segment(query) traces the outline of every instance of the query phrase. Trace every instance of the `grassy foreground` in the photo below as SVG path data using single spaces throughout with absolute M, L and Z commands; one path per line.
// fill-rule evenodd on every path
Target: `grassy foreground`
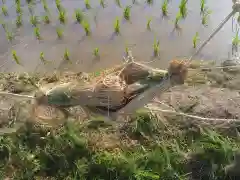
M 73 179 L 124 180 L 130 179 L 133 180 L 171 180 L 200 179 L 213 180 L 230 179 L 225 172 L 225 167 L 233 161 L 235 152 L 239 147 L 240 143 L 235 137 L 227 137 L 216 132 L 198 127 L 184 129 L 179 126 L 169 126 L 154 115 L 142 111 L 139 112 L 129 121 L 117 126 L 106 122 L 100 119 L 94 119 L 76 124 L 76 122 L 68 122 L 62 127 L 57 129 L 50 129 L 38 126 L 32 124 L 28 124 L 17 133 L 0 137 L 0 171 L 1 179 L 9 178 L 12 179 Z

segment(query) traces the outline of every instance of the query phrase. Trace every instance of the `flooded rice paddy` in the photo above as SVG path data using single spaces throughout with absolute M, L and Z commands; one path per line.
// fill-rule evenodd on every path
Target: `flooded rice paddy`
M 186 5 L 187 9 L 187 17 L 180 19 L 179 24 L 180 30 L 175 30 L 175 20 L 178 13 L 181 0 L 173 0 L 165 1 L 168 2 L 167 17 L 162 16 L 162 6 L 165 0 L 153 0 L 153 4 L 148 4 L 146 0 L 120 0 L 121 8 L 116 2 L 116 0 L 105 0 L 105 8 L 102 7 L 99 0 L 89 0 L 91 9 L 86 9 L 86 0 L 61 0 L 60 3 L 66 13 L 66 24 L 60 24 L 58 17 L 59 12 L 56 6 L 55 0 L 45 0 L 48 6 L 49 12 L 47 14 L 43 7 L 43 1 L 37 0 L 29 6 L 25 0 L 20 0 L 22 26 L 16 28 L 16 20 L 17 16 L 15 0 L 6 0 L 1 3 L 1 7 L 7 7 L 8 15 L 1 14 L 1 23 L 5 23 L 5 29 L 0 27 L 0 62 L 1 72 L 5 71 L 10 72 L 25 72 L 40 71 L 45 73 L 50 72 L 55 69 L 62 70 L 66 69 L 74 71 L 82 71 L 89 72 L 112 66 L 121 63 L 127 47 L 131 50 L 135 58 L 139 61 L 151 62 L 150 65 L 155 67 L 166 68 L 171 59 L 178 58 L 188 57 L 194 52 L 193 43 L 193 38 L 197 31 L 199 34 L 197 45 L 207 38 L 224 18 L 230 13 L 232 6 L 232 2 L 224 0 L 206 0 L 206 6 L 211 12 L 206 19 L 206 27 L 202 23 L 202 16 L 200 12 L 200 0 L 189 0 Z M 224 27 L 204 49 L 196 58 L 200 59 L 221 61 L 226 59 L 231 51 L 232 39 L 235 34 L 232 28 L 232 21 L 229 21 Z M 84 22 L 88 22 L 90 26 L 91 35 L 87 37 L 82 25 L 76 22 L 74 13 L 76 9 L 80 9 L 84 14 Z M 40 40 L 36 40 L 36 30 L 30 22 L 31 13 L 28 8 L 32 6 L 32 15 L 37 16 L 40 22 L 37 26 L 39 29 Z M 159 57 L 153 57 L 153 43 L 159 41 Z M 130 20 L 128 21 L 123 17 L 124 8 L 130 5 Z M 120 34 L 116 35 L 114 32 L 114 24 L 118 16 L 119 20 Z M 14 50 L 21 65 L 19 65 L 15 62 L 11 51 Z M 45 15 L 49 15 L 50 23 L 46 25 L 42 20 Z M 13 34 L 13 39 L 10 43 L 6 35 L 6 31 Z M 64 60 L 64 53 L 67 48 L 70 61 Z M 64 34 L 60 40 L 57 35 L 56 29 L 62 29 L 58 32 Z M 96 54 L 100 56 L 96 58 L 94 55 L 94 48 Z M 146 27 L 149 20 L 150 30 Z M 46 60 L 46 65 L 40 60 Z

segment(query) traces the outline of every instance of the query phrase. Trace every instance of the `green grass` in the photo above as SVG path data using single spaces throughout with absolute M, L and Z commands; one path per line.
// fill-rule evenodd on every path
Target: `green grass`
M 81 24 L 82 21 L 84 17 L 83 11 L 82 13 L 81 9 L 76 9 L 75 12 L 75 18 L 78 23 Z
M 124 10 L 123 15 L 126 20 L 130 20 L 131 14 L 131 7 L 129 6 L 125 7 Z
M 160 42 L 156 40 L 154 40 L 153 49 L 153 53 L 155 57 L 159 56 L 160 52 Z
M 230 179 L 225 172 L 225 168 L 229 163 L 233 162 L 234 153 L 238 149 L 240 144 L 237 138 L 224 136 L 217 132 L 207 129 L 200 129 L 196 127 L 196 131 L 189 129 L 185 130 L 175 124 L 166 127 L 155 116 L 143 112 L 137 114 L 131 118 L 131 122 L 126 122 L 124 126 L 120 129 L 106 122 L 100 118 L 90 119 L 80 124 L 72 122 L 66 123 L 62 128 L 50 129 L 41 126 L 37 127 L 32 124 L 27 124 L 15 134 L 9 135 L 4 135 L 0 137 L 1 167 L 0 171 L 3 178 L 12 177 L 15 179 L 78 179 L 107 180 L 117 179 L 122 180 L 174 180 L 203 179 L 210 180 L 217 179 L 219 180 Z M 117 132 L 121 131 L 124 135 Z
M 4 16 L 8 16 L 8 11 L 6 6 L 4 4 L 1 9 L 2 9 L 2 14 L 3 12 Z
M 36 39 L 41 40 L 42 38 L 40 33 L 40 29 L 37 27 L 35 27 L 34 30 L 34 34 L 36 38 Z
M 34 16 L 30 16 L 30 22 L 32 25 L 32 26 L 36 27 L 39 22 L 39 20 L 37 16 L 33 15 Z
M 60 28 L 56 28 L 56 31 L 58 39 L 62 39 L 63 37 L 63 30 Z
M 90 36 L 91 34 L 91 28 L 89 22 L 85 20 L 83 20 L 81 24 L 84 29 L 86 36 Z
M 162 14 L 163 16 L 167 16 L 168 14 L 168 0 L 164 0 L 161 8 L 162 8 Z
M 84 0 L 86 10 L 87 9 L 91 9 L 90 0 Z
M 64 11 L 59 11 L 59 16 L 58 17 L 61 24 L 65 24 L 67 19 L 66 18 L 66 12 Z
M 21 63 L 20 64 L 20 59 L 17 54 L 15 50 L 11 50 L 13 51 L 10 53 L 12 53 L 12 57 L 16 64 L 20 65 Z
M 118 17 L 116 17 L 114 24 L 114 31 L 117 35 L 118 34 L 120 33 L 120 21 Z
M 196 48 L 197 47 L 197 43 L 199 40 L 199 33 L 197 31 L 193 38 L 193 48 Z
M 44 15 L 42 18 L 44 23 L 47 24 L 51 23 L 50 22 L 49 16 L 48 15 Z

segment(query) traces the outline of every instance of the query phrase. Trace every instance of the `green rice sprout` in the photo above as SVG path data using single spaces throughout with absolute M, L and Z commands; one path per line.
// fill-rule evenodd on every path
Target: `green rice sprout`
M 155 57 L 159 56 L 160 52 L 160 42 L 156 40 L 154 40 L 153 48 L 153 52 Z
M 5 15 L 3 16 L 8 16 L 8 11 L 6 6 L 4 4 L 2 7 L 2 13 Z
M 238 15 L 237 21 L 240 25 L 240 12 Z
M 33 4 L 31 3 L 28 4 L 28 9 L 31 15 L 32 13 L 33 15 Z
M 2 3 L 5 4 L 5 0 L 2 0 Z
M 182 18 L 182 15 L 179 11 L 178 14 L 176 16 L 174 23 L 176 29 L 177 29 L 181 28 L 179 26 L 179 22 Z
M 15 0 L 15 3 L 18 4 L 20 3 L 20 0 Z
M 193 48 L 196 48 L 197 47 L 197 43 L 199 40 L 199 33 L 197 31 L 193 38 Z
M 63 30 L 61 28 L 57 28 L 56 31 L 58 39 L 62 39 L 63 35 Z
M 211 12 L 211 11 L 206 8 L 205 9 L 202 16 L 202 24 L 203 26 L 207 26 L 208 22 Z
M 121 8 L 122 7 L 121 4 L 121 0 L 115 0 L 115 1 L 117 5 L 117 6 Z
M 164 1 L 161 8 L 162 8 L 162 12 L 163 16 L 167 16 L 168 12 L 168 0 L 164 0 Z
M 238 29 L 232 41 L 232 45 L 236 47 L 238 46 L 240 42 L 239 35 L 239 29 Z
M 75 16 L 76 20 L 80 25 L 84 17 L 83 13 L 80 9 L 76 9 L 75 12 Z
M 204 13 L 205 8 L 206 4 L 206 0 L 200 0 L 200 9 L 201 13 Z
M 147 22 L 147 29 L 150 30 L 151 30 L 151 25 L 152 19 L 150 17 Z
M 90 0 L 84 0 L 86 9 L 91 9 Z
M 81 24 L 85 31 L 86 36 L 90 36 L 91 35 L 90 24 L 86 21 L 82 21 L 82 23 Z
M 30 21 L 32 25 L 32 26 L 36 27 L 39 21 L 38 22 L 38 17 L 34 15 L 32 16 L 30 16 Z
M 93 53 L 96 58 L 99 58 L 100 57 L 99 52 L 99 48 L 94 48 L 94 49 Z
M 41 39 L 40 29 L 37 27 L 35 27 L 34 30 L 35 37 L 39 40 Z
M 185 18 L 187 15 L 187 4 L 188 0 L 181 0 L 179 7 L 180 12 L 182 17 Z
M 45 24 L 49 24 L 50 22 L 49 16 L 48 15 L 44 15 L 46 16 L 43 16 L 43 20 Z
M 120 21 L 118 17 L 116 17 L 114 25 L 114 31 L 117 35 L 118 34 L 120 33 Z
M 23 26 L 22 25 L 22 16 L 20 15 L 18 15 L 15 21 L 17 27 Z
M 66 22 L 66 15 L 65 11 L 59 11 L 59 20 L 61 24 L 65 24 Z
M 58 11 L 61 11 L 62 10 L 61 1 L 59 0 L 55 0 L 56 8 L 57 6 Z
M 124 8 L 124 17 L 126 20 L 130 20 L 131 12 L 130 6 L 128 6 Z
M 42 0 L 43 7 L 45 11 L 45 12 L 49 12 L 48 4 L 47 4 L 46 0 Z
M 13 60 L 17 63 L 15 64 L 21 65 L 20 60 L 20 59 L 17 55 L 16 51 L 14 50 L 12 50 L 12 56 Z
M 12 32 L 6 31 L 6 36 L 9 42 L 12 42 L 13 38 L 13 36 Z
M 70 54 L 68 49 L 65 49 L 64 56 L 64 60 L 67 61 L 71 63 L 70 58 Z
M 40 59 L 43 64 L 46 64 L 47 63 L 47 59 L 46 61 L 45 56 L 43 52 L 40 52 Z
M 2 21 L 1 24 L 3 29 L 6 30 L 6 23 Z
M 21 14 L 22 12 L 21 5 L 22 4 L 18 3 L 16 5 L 16 12 L 17 14 Z
M 103 9 L 104 7 L 105 9 L 106 5 L 104 0 L 100 0 L 100 4 Z
M 153 0 L 146 0 L 147 4 L 152 5 L 153 4 Z
M 125 55 L 128 56 L 129 56 L 129 51 L 130 51 L 128 46 L 126 44 L 125 49 Z

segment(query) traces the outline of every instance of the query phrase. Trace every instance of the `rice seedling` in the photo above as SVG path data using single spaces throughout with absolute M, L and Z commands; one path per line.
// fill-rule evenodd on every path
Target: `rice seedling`
M 121 0 L 115 0 L 115 1 L 117 5 L 117 6 L 121 8 L 122 7 L 121 2 Z
M 64 57 L 64 60 L 70 62 L 68 63 L 72 63 L 70 60 L 70 54 L 68 49 L 65 49 L 64 55 L 63 59 Z
M 193 48 L 196 48 L 197 47 L 197 43 L 199 39 L 199 33 L 197 31 L 193 38 Z
M 129 51 L 130 51 L 128 46 L 126 44 L 125 49 L 125 56 L 129 56 Z
M 8 31 L 6 31 L 6 36 L 9 42 L 12 42 L 13 38 L 13 33 Z
M 36 39 L 40 40 L 41 38 L 40 29 L 37 27 L 35 27 L 34 30 L 34 34 L 36 38 Z
M 75 16 L 76 20 L 80 25 L 84 17 L 83 13 L 80 9 L 76 9 L 75 12 Z
M 164 1 L 161 8 L 162 8 L 162 14 L 163 16 L 167 16 L 168 12 L 168 0 L 164 0 Z
M 103 9 L 104 7 L 105 9 L 106 5 L 104 0 L 100 0 L 100 4 Z
M 86 9 L 91 9 L 90 0 L 84 0 Z
M 55 0 L 56 8 L 57 6 L 58 11 L 61 11 L 62 10 L 61 1 L 59 0 Z
M 180 29 L 179 24 L 180 19 L 181 21 L 182 15 L 179 11 L 178 14 L 177 14 L 174 22 L 175 28 L 175 29 L 179 29 L 179 27 Z
M 65 11 L 59 11 L 59 20 L 61 24 L 65 24 L 66 22 L 66 15 Z
M 6 6 L 4 4 L 2 7 L 2 14 L 3 12 L 4 16 L 7 16 L 8 15 L 8 11 Z
M 21 14 L 22 12 L 21 4 L 19 3 L 17 3 L 16 6 L 16 12 L 17 14 Z
M 93 55 L 94 53 L 95 58 L 99 58 L 100 57 L 99 52 L 99 48 L 94 48 Z
M 49 16 L 48 15 L 44 15 L 46 16 L 43 16 L 43 20 L 45 24 L 49 24 L 50 22 Z
M 28 5 L 28 9 L 31 15 L 32 13 L 33 15 L 33 3 L 29 3 Z
M 91 35 L 90 24 L 86 21 L 83 20 L 81 24 L 85 31 L 86 36 L 90 36 Z
M 48 4 L 47 4 L 46 0 L 42 0 L 42 4 L 45 11 L 45 12 L 49 12 Z
M 151 30 L 151 25 L 152 19 L 150 17 L 147 22 L 147 29 L 150 30 Z
M 131 12 L 130 6 L 128 6 L 124 8 L 124 12 L 123 13 L 124 17 L 126 20 L 130 20 Z
M 154 57 L 155 57 L 159 56 L 160 50 L 160 42 L 155 39 L 154 41 L 153 48 Z
M 187 15 L 187 4 L 188 0 L 181 0 L 179 7 L 180 12 L 182 17 L 185 18 Z
M 3 29 L 6 30 L 6 23 L 2 21 L 1 24 Z
M 36 27 L 39 21 L 38 22 L 38 17 L 34 15 L 32 16 L 30 16 L 30 22 L 32 25 L 32 26 Z
M 63 35 L 63 30 L 61 28 L 57 28 L 56 31 L 58 39 L 62 39 Z
M 120 33 L 120 21 L 118 17 L 116 17 L 114 25 L 114 31 L 117 35 L 118 34 Z
M 19 65 L 21 65 L 20 60 L 20 59 L 17 55 L 16 51 L 14 50 L 12 50 L 12 57 L 15 62 Z
M 2 0 L 2 3 L 5 4 L 5 0 Z
M 46 62 L 45 56 L 43 52 L 40 52 L 40 59 L 42 63 L 43 61 L 43 64 L 46 64 L 47 60 Z
M 202 21 L 201 19 L 202 23 L 203 26 L 207 26 L 208 22 L 211 12 L 211 11 L 205 8 L 204 12 L 202 16 Z
M 237 32 L 236 32 L 234 37 L 232 41 L 232 46 L 238 47 L 236 46 L 238 46 L 240 42 L 239 35 L 239 30 L 238 28 Z
M 18 15 L 15 21 L 17 27 L 23 26 L 22 25 L 22 16 L 20 15 Z
M 152 5 L 153 4 L 153 0 L 146 0 L 147 4 Z
M 201 13 L 204 13 L 205 8 L 206 4 L 206 0 L 200 0 L 200 9 Z

